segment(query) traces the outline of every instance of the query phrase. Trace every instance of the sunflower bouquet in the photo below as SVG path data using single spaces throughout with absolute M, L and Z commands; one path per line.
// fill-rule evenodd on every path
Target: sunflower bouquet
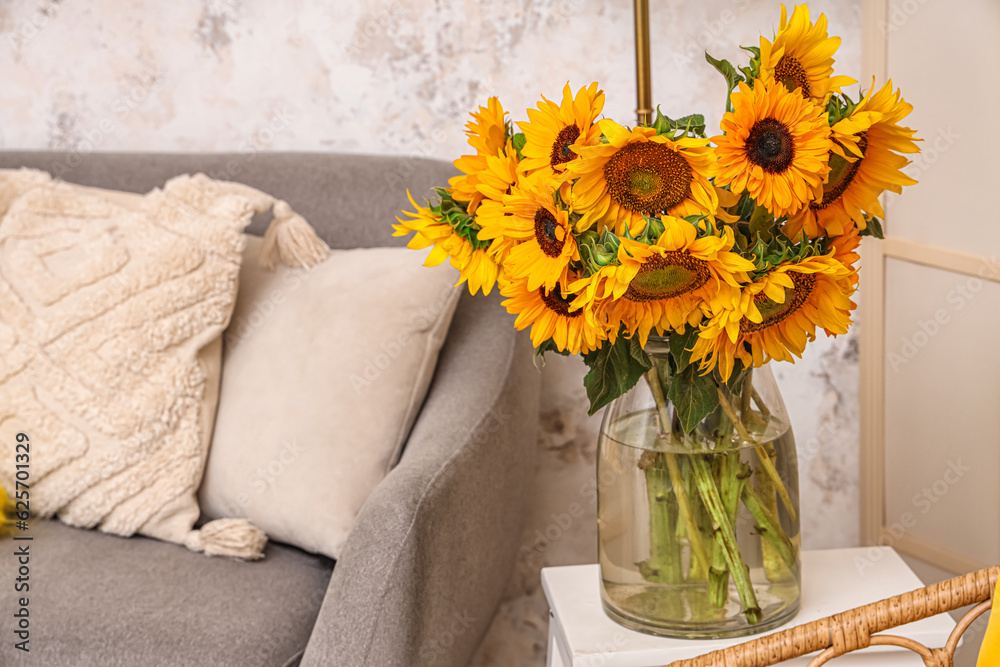
M 407 212 L 394 227 L 396 235 L 413 234 L 409 248 L 430 248 L 428 266 L 449 260 L 473 294 L 498 288 L 518 330 L 529 327 L 537 358 L 546 353 L 581 354 L 589 370 L 584 380 L 592 414 L 646 378 L 659 407 L 672 404 L 672 416 L 661 410 L 660 428 L 679 441 L 696 436 L 696 427 L 714 412 L 724 415 L 736 441 L 753 442 L 753 418 L 767 412 L 753 409 L 747 376 L 771 360 L 795 361 L 820 329 L 829 337 L 846 333 L 854 310 L 861 236 L 882 237 L 880 195 L 916 183 L 901 170 L 917 150 L 913 130 L 899 124 L 912 110 L 890 82 L 853 97 L 843 90 L 857 82 L 832 73 L 839 38 L 828 36 L 825 16 L 813 23 L 804 4 L 788 15 L 783 5 L 777 34 L 746 50 L 748 63 L 739 67 L 706 54 L 707 62 L 725 77 L 729 88 L 719 134 L 709 137 L 703 114 L 672 119 L 657 111 L 651 124 L 628 127 L 602 115 L 605 97 L 596 82 L 575 92 L 567 84 L 558 103 L 543 97 L 515 126 L 495 97 L 473 114 L 466 131 L 473 152 L 454 161 L 460 173 L 436 191 L 437 201 Z M 739 593 L 748 619 L 753 623 L 754 601 L 745 581 Z M 738 580 L 742 563 L 729 553 L 722 565 Z M 651 338 L 670 349 L 665 359 L 647 353 Z M 680 516 L 678 532 L 694 539 L 692 518 Z M 725 489 L 717 470 L 707 470 L 708 482 Z M 726 521 L 711 511 L 716 527 Z

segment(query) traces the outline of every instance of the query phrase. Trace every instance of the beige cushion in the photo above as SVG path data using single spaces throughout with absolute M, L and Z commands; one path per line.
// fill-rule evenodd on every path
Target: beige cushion
M 334 250 L 325 262 L 310 270 L 279 268 L 272 273 L 247 260 L 242 266 L 236 312 L 224 336 L 225 348 L 220 403 L 210 456 L 199 497 L 207 517 L 247 517 L 274 539 L 337 559 L 361 505 L 394 464 L 423 401 L 460 292 L 454 269 L 422 267 L 423 254 L 400 248 Z M 260 240 L 250 236 L 245 253 L 248 258 L 258 251 Z
M 0 208 L 7 212 L 0 224 L 0 483 L 13 489 L 15 433 L 24 432 L 31 436 L 31 508 L 37 517 L 56 514 L 66 523 L 121 535 L 143 534 L 210 551 L 204 540 L 213 532 L 223 541 L 250 536 L 258 554 L 264 536 L 244 522 L 220 522 L 206 532 L 191 530 L 199 514 L 196 496 L 210 437 L 217 398 L 222 334 L 234 307 L 244 230 L 254 211 L 246 197 L 214 191 L 210 180 L 179 177 L 146 195 L 109 192 L 52 181 L 45 174 L 23 170 L 0 172 Z

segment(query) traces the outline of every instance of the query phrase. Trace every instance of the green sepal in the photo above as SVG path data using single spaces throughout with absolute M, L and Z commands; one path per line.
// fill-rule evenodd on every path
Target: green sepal
M 756 207 L 756 203 L 751 197 L 748 191 L 744 191 L 734 209 L 730 212 L 734 215 L 738 216 L 740 220 L 749 220 Z
M 644 230 L 635 240 L 639 241 L 648 245 L 653 245 L 663 233 L 665 229 L 663 222 L 657 217 L 644 216 L 645 224 Z
M 791 262 L 798 263 L 808 258 L 827 254 L 829 250 L 827 239 L 811 240 L 804 236 L 796 243 L 783 233 L 775 234 L 769 241 L 765 241 L 759 234 L 755 236 L 754 245 L 750 248 L 756 268 L 752 277 L 755 279 L 767 273 L 773 268 L 785 262 Z M 775 221 L 776 226 L 781 224 L 786 218 L 782 217 Z
M 659 106 L 657 106 L 655 119 L 652 126 L 656 131 L 658 135 L 665 135 L 669 136 L 673 139 L 681 135 L 692 135 L 700 137 L 705 137 L 706 124 L 703 114 L 692 114 L 681 117 L 677 119 L 672 119 L 661 113 Z
M 576 237 L 585 275 L 591 275 L 604 267 L 617 262 L 618 249 L 620 245 L 620 239 L 608 229 L 604 229 L 601 234 L 591 229 Z
M 430 206 L 430 211 L 437 218 L 451 226 L 457 234 L 468 240 L 474 249 L 478 250 L 487 248 L 492 244 L 490 240 L 478 240 L 478 232 L 480 228 L 473 215 L 467 213 L 467 203 L 455 201 L 448 189 L 437 187 L 433 191 L 438 195 L 440 202 L 436 205 Z
M 832 95 L 827 104 L 828 124 L 832 126 L 841 120 L 850 116 L 853 112 L 858 103 L 854 102 L 844 93 L 841 93 Z
M 647 358 L 644 360 L 632 353 L 632 340 L 620 336 L 613 345 L 606 341 L 599 349 L 583 355 L 583 359 L 589 369 L 584 379 L 584 383 L 590 403 L 588 414 L 592 416 L 603 407 L 632 388 L 651 366 Z
M 758 205 L 752 212 L 749 222 L 749 232 L 752 238 L 755 235 L 762 239 L 765 243 L 771 241 L 774 237 L 774 233 L 776 224 L 776 220 L 772 213 L 768 211 L 766 207 Z
M 697 425 L 717 408 L 719 404 L 718 390 L 714 374 L 700 374 L 696 365 L 690 364 L 678 373 L 671 383 L 666 397 L 674 404 L 676 414 L 684 433 L 691 433 Z

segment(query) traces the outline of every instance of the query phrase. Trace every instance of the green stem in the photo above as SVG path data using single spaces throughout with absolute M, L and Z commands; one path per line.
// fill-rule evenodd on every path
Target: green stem
M 761 544 L 764 570 L 768 580 L 774 582 L 783 578 L 784 570 L 781 557 L 773 544 L 768 539 L 762 539 Z M 760 503 L 773 515 L 778 516 L 776 488 L 771 477 L 761 472 L 754 476 L 754 483 Z
M 649 510 L 650 534 L 650 559 L 640 564 L 640 571 L 645 579 L 659 583 L 672 584 L 681 583 L 682 579 L 680 544 L 676 536 L 674 528 L 677 511 L 676 497 L 661 462 L 661 453 L 646 452 L 640 465 L 645 465 L 645 472 Z
M 693 555 L 701 570 L 693 570 L 693 574 L 708 573 L 709 569 L 709 561 L 707 553 L 691 509 L 691 504 L 686 489 L 676 458 L 675 454 L 665 453 L 667 468 L 678 504 L 679 519 L 684 522 Z M 666 401 L 655 363 L 645 376 L 655 400 L 660 418 L 661 431 L 669 434 L 670 419 L 667 410 Z
M 684 522 L 692 552 L 699 569 L 692 569 L 692 576 L 696 578 L 703 578 L 702 573 L 709 573 L 709 561 L 706 549 L 692 511 L 685 484 L 680 472 L 678 463 L 675 455 L 668 452 L 665 456 L 667 467 L 673 488 L 677 497 L 680 519 Z
M 744 443 L 754 445 L 756 442 L 748 432 L 740 417 L 726 395 L 726 393 L 721 386 L 716 386 L 720 404 L 726 416 L 730 419 Z
M 766 474 L 772 479 L 783 504 L 794 522 L 796 513 L 786 488 L 772 461 L 761 444 L 756 441 L 748 432 L 743 422 L 738 415 L 721 387 L 717 387 L 720 404 L 723 410 L 733 423 L 740 437 L 746 444 L 753 445 Z
M 739 505 L 744 479 L 740 476 L 741 468 L 738 451 L 732 451 L 721 456 L 719 479 L 721 487 L 721 498 L 725 512 L 731 526 L 735 526 L 739 509 Z M 722 544 L 717 540 L 713 546 L 712 563 L 709 592 L 710 600 L 714 606 L 722 608 L 728 599 L 729 587 L 729 572 L 726 564 L 724 550 Z
M 751 410 L 752 383 L 753 375 L 753 367 L 746 369 L 746 374 L 743 381 L 741 396 L 741 417 L 747 427 L 746 420 L 750 414 Z
M 762 620 L 762 614 L 750 579 L 749 570 L 739 550 L 732 524 L 729 520 L 725 507 L 708 465 L 703 456 L 693 455 L 691 459 L 692 469 L 702 501 L 712 518 L 716 541 L 720 544 L 726 564 L 733 578 L 748 623 L 757 624 Z
M 769 422 L 771 415 L 770 411 L 767 407 L 757 390 L 751 387 L 752 397 L 753 400 L 756 404 L 764 420 Z
M 657 370 L 655 360 L 651 360 L 652 364 L 652 368 L 645 374 L 645 378 L 655 400 L 660 421 L 660 430 L 662 434 L 670 435 L 670 418 L 667 409 L 667 403 Z
M 794 568 L 796 563 L 795 548 L 782 530 L 777 518 L 765 505 L 748 484 L 742 490 L 744 503 L 755 520 L 757 531 L 765 538 L 765 543 L 770 545 L 790 570 Z

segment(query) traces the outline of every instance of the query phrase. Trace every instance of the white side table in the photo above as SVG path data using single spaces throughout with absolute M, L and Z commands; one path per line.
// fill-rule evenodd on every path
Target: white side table
M 753 637 L 711 640 L 685 640 L 655 637 L 629 630 L 611 620 L 601 608 L 599 570 L 597 564 L 546 568 L 542 570 L 542 584 L 550 606 L 548 667 L 658 667 L 679 659 L 689 658 L 747 641 Z M 882 547 L 803 552 L 803 591 L 800 611 L 789 623 L 765 634 L 812 621 L 925 586 L 892 548 Z M 835 663 L 847 667 L 922 666 L 923 662 L 917 654 L 893 647 L 876 646 L 837 659 Z M 893 629 L 892 633 L 913 639 L 933 648 L 943 646 L 956 623 L 946 613 Z M 806 666 L 810 657 L 786 662 L 781 666 Z

